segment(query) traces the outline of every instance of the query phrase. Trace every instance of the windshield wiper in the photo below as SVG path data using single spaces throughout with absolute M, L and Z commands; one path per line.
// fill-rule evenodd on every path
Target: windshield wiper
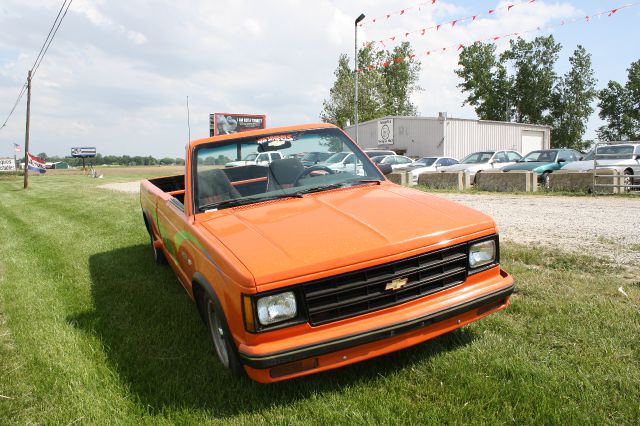
M 241 198 L 231 199 L 215 203 L 207 204 L 199 207 L 200 211 L 221 209 L 266 201 L 287 198 L 303 198 L 303 195 L 309 193 L 317 192 L 330 189 L 335 189 L 344 186 L 343 182 L 334 184 L 312 187 L 289 193 L 273 194 L 265 197 L 249 198 Z

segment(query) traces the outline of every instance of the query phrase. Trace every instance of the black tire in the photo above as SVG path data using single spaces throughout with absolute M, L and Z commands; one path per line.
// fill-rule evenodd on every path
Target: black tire
M 204 290 L 202 304 L 204 311 L 205 323 L 208 329 L 213 346 L 213 350 L 223 367 L 229 370 L 232 375 L 238 377 L 243 376 L 245 372 L 237 352 L 237 348 L 234 343 L 229 330 L 225 316 L 218 300 L 212 297 Z
M 474 175 L 473 184 L 475 187 L 478 183 L 478 178 L 479 174 L 483 171 L 479 171 Z
M 625 187 L 623 187 L 623 191 L 626 192 L 633 190 L 628 186 L 633 184 L 634 180 L 633 171 L 628 169 L 623 172 L 624 177 L 623 178 L 623 185 L 625 185 Z
M 149 234 L 150 238 L 150 242 L 152 250 L 155 263 L 159 265 L 165 265 L 168 263 L 163 251 L 162 250 L 155 247 L 154 242 L 154 237 L 152 231 L 150 231 Z
M 541 186 L 548 190 L 549 187 L 549 175 L 552 173 L 548 171 L 546 171 L 542 173 L 541 178 Z

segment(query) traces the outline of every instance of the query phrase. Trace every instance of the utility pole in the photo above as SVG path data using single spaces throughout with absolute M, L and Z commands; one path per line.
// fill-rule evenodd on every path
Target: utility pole
M 24 176 L 24 189 L 28 189 L 28 163 L 29 141 L 30 119 L 30 113 L 31 91 L 31 83 L 32 71 L 30 70 L 28 71 L 27 86 L 27 101 L 26 120 L 25 143 L 25 153 Z

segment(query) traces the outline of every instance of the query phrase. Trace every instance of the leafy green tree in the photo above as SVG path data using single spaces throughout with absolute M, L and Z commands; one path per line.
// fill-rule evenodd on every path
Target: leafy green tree
M 370 46 L 358 51 L 358 60 L 360 67 L 366 71 L 358 73 L 359 91 L 358 114 L 360 122 L 376 119 L 388 115 L 417 115 L 417 107 L 410 102 L 410 96 L 421 89 L 417 84 L 421 63 L 409 57 L 414 53 L 409 43 L 404 42 L 392 51 L 383 50 Z M 329 94 L 329 98 L 323 101 L 323 109 L 319 117 L 325 122 L 329 122 L 344 128 L 348 122 L 354 122 L 354 88 L 355 80 L 346 54 L 340 54 L 338 62 L 338 66 L 334 74 L 336 78 Z
M 599 117 L 608 123 L 597 130 L 598 139 L 606 141 L 627 140 L 640 140 L 640 60 L 632 63 L 628 69 L 628 81 L 624 86 L 615 81 L 609 81 L 606 88 L 602 89 L 598 94 L 600 112 Z
M 496 45 L 491 43 L 477 43 L 463 49 L 460 55 L 459 62 L 460 68 L 454 71 L 463 81 L 457 86 L 469 95 L 462 105 L 467 104 L 475 108 L 476 113 L 480 119 L 489 120 L 511 121 L 511 115 L 510 100 L 511 84 L 504 65 L 499 62 L 495 55 Z
M 519 123 L 544 124 L 548 121 L 546 116 L 552 105 L 552 92 L 556 78 L 554 67 L 562 46 L 554 41 L 553 35 L 545 37 L 536 37 L 533 41 L 529 42 L 521 38 L 510 41 L 510 48 L 501 55 L 500 61 L 515 70 L 512 80 L 510 97 L 514 109 L 515 121 Z
M 579 44 L 570 59 L 571 68 L 563 77 L 559 78 L 553 90 L 551 101 L 550 123 L 552 127 L 552 142 L 554 147 L 564 147 L 582 150 L 588 147 L 588 142 L 583 142 L 582 138 L 586 130 L 586 124 L 593 111 L 591 104 L 596 95 L 594 74 L 591 64 L 591 55 Z

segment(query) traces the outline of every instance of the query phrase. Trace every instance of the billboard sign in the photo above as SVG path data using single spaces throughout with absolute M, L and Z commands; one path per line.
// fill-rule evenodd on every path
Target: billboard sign
M 95 157 L 97 152 L 96 148 L 94 147 L 74 147 L 76 148 L 71 148 L 71 156 L 75 158 L 84 158 Z
M 266 115 L 253 115 L 245 114 L 223 113 L 210 114 L 210 136 L 214 136 L 226 134 L 236 133 L 266 128 Z
M 393 145 L 393 119 L 384 119 L 382 120 L 378 120 L 377 127 L 377 141 L 379 145 Z
M 6 157 L 2 157 L 1 159 L 0 157 L 0 172 L 11 172 L 16 171 L 16 166 L 15 162 L 13 158 Z

